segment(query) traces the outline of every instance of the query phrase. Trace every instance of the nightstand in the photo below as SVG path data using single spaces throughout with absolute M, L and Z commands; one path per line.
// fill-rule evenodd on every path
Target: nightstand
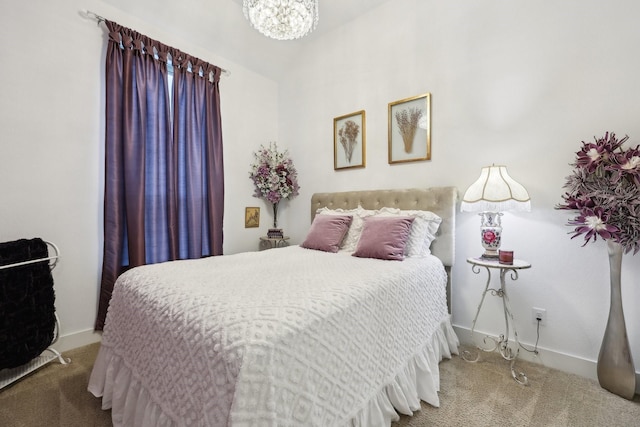
M 286 236 L 280 238 L 260 237 L 259 249 L 260 251 L 268 249 L 279 248 L 289 246 L 289 241 L 290 237 Z
M 506 286 L 506 280 L 507 274 L 512 281 L 517 281 L 519 270 L 531 268 L 531 264 L 523 260 L 514 259 L 512 264 L 501 264 L 498 260 L 477 258 L 468 258 L 466 261 L 472 265 L 472 270 L 475 274 L 479 274 L 483 268 L 487 273 L 487 279 L 485 287 L 472 324 L 471 335 L 472 342 L 474 342 L 474 335 L 477 320 L 487 293 L 502 298 L 503 308 L 505 320 L 505 333 L 500 335 L 498 339 L 490 336 L 485 336 L 482 343 L 487 344 L 488 341 L 492 341 L 489 348 L 480 346 L 476 346 L 477 352 L 474 358 L 470 351 L 462 351 L 462 358 L 469 362 L 475 362 L 479 360 L 480 355 L 480 351 L 491 352 L 498 350 L 504 359 L 510 361 L 511 374 L 515 381 L 523 385 L 528 385 L 528 379 L 524 372 L 517 372 L 515 368 L 515 361 L 519 353 L 520 343 L 518 337 L 513 314 L 510 307 Z M 491 278 L 491 274 L 493 270 L 499 271 L 500 285 L 500 289 L 490 288 Z M 515 344 L 513 347 L 509 345 L 510 329 L 510 325 L 513 331 Z

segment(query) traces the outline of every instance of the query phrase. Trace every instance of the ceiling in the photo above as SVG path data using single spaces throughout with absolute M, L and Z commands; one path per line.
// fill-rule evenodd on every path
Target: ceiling
M 334 29 L 343 25 L 363 14 L 390 0 L 319 0 L 319 20 L 316 30 L 300 40 L 278 41 L 267 38 L 251 27 L 243 15 L 242 0 L 134 0 L 103 0 L 104 2 L 125 12 L 212 52 L 221 57 L 237 63 L 277 81 L 280 74 L 295 58 L 300 49 Z M 224 64 L 215 64 L 228 69 L 233 74 L 232 66 Z M 117 22 L 125 26 L 132 26 L 125 22 Z M 200 58 L 206 61 L 216 62 L 207 58 Z M 146 34 L 150 37 L 155 38 L 153 34 Z M 101 11 L 97 10 L 95 12 L 101 15 Z M 182 46 L 174 46 L 180 50 Z

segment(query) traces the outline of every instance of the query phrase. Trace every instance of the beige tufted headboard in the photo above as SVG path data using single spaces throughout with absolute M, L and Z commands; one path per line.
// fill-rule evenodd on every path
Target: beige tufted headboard
M 316 193 L 311 196 L 311 219 L 313 219 L 318 209 L 324 207 L 332 209 L 352 209 L 361 206 L 366 209 L 377 209 L 387 206 L 401 209 L 416 210 L 430 210 L 442 218 L 437 237 L 430 248 L 434 255 L 441 259 L 446 268 L 449 275 L 449 284 L 447 292 L 450 310 L 451 267 L 455 258 L 455 217 L 457 197 L 457 187 L 434 187 L 421 189 L 373 190 L 326 193 Z

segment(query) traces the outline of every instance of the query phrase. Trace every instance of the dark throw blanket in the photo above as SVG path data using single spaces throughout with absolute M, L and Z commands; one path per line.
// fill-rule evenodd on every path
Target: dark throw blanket
M 55 326 L 55 299 L 52 276 L 47 260 L 22 266 L 0 269 L 0 369 L 17 367 L 28 362 L 42 353 L 53 341 Z M 49 257 L 47 244 L 39 238 L 33 239 L 22 239 L 10 242 L 0 243 L 0 265 L 7 265 L 24 261 Z

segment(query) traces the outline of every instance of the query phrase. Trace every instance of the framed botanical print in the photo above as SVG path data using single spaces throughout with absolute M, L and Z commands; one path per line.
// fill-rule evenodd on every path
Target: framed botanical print
M 366 161 L 366 115 L 364 110 L 334 118 L 334 170 L 365 167 Z
M 260 207 L 245 207 L 245 228 L 255 228 L 259 227 L 260 217 Z
M 431 93 L 424 94 L 389 103 L 388 108 L 388 164 L 432 159 L 431 158 Z

